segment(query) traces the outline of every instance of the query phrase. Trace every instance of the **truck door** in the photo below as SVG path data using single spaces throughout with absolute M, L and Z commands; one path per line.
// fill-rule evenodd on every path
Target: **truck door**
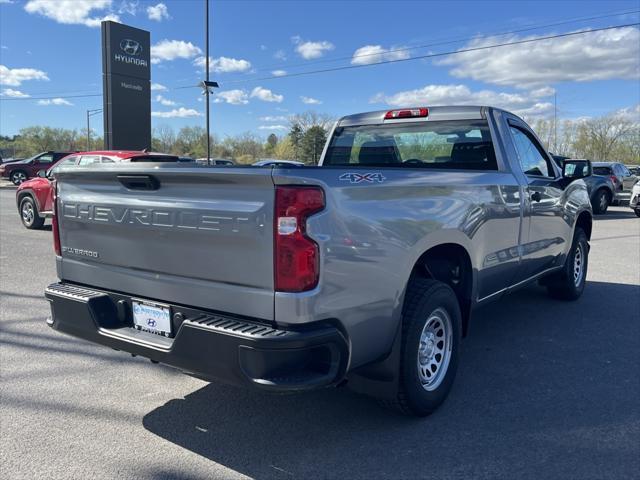
M 513 169 L 519 168 L 526 181 L 524 189 L 524 220 L 521 250 L 522 267 L 519 273 L 519 281 L 527 279 L 559 264 L 562 260 L 562 255 L 569 247 L 566 242 L 571 239 L 571 228 L 564 218 L 564 211 L 562 199 L 563 189 L 560 183 L 560 172 L 555 168 L 551 159 L 527 125 L 515 116 L 508 120 L 510 134 L 515 155 L 517 162 L 512 162 Z

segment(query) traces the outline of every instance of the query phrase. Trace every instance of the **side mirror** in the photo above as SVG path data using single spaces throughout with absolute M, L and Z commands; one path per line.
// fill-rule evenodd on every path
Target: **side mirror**
M 37 176 L 41 178 L 47 178 L 47 174 L 46 170 L 42 170 L 42 169 L 37 172 Z
M 587 160 L 564 160 L 563 165 L 562 172 L 563 178 L 573 180 L 587 177 L 592 175 L 592 169 L 591 162 Z

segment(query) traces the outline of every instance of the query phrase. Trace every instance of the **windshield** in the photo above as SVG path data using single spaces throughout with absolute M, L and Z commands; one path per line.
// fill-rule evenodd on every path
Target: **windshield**
M 334 133 L 323 164 L 334 165 L 393 167 L 420 167 L 450 169 L 498 170 L 494 150 L 487 121 L 459 120 L 461 121 L 443 121 L 338 127 Z

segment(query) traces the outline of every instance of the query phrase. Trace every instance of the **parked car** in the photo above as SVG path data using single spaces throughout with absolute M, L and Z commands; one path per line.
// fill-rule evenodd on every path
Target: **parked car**
M 195 163 L 197 159 L 190 157 L 185 156 L 181 156 L 177 158 L 179 162 L 188 163 Z
M 263 159 L 251 164 L 254 166 L 258 166 L 262 167 L 267 166 L 290 167 L 299 167 L 304 166 L 303 162 L 287 160 L 271 159 Z
M 221 166 L 226 166 L 235 165 L 234 161 L 230 159 L 224 159 L 212 158 L 208 164 L 207 159 L 205 156 L 205 158 L 200 158 L 196 159 L 197 163 L 202 165 Z
M 42 228 L 46 219 L 52 217 L 52 180 L 59 169 L 66 166 L 84 166 L 122 162 L 158 161 L 165 162 L 178 161 L 178 157 L 169 155 L 136 151 L 93 151 L 89 152 L 81 152 L 70 155 L 62 159 L 47 171 L 39 170 L 37 177 L 23 182 L 18 187 L 16 194 L 16 202 L 22 223 L 28 229 L 38 229 Z
M 579 176 L 586 185 L 589 193 L 590 200 L 594 214 L 605 214 L 609 206 L 616 197 L 616 191 L 612 180 L 607 176 L 592 175 L 592 161 L 584 159 L 571 159 L 565 156 L 553 155 L 552 156 L 558 166 L 562 169 L 565 163 L 570 170 L 566 173 L 569 178 L 574 172 L 578 172 Z
M 636 216 L 640 217 L 640 181 L 638 181 L 632 188 L 631 196 L 629 204 L 630 208 L 634 210 Z
M 57 162 L 68 155 L 73 152 L 64 152 L 47 151 L 38 154 L 30 158 L 15 162 L 0 165 L 0 177 L 7 178 L 16 186 L 27 180 L 36 176 L 38 171 L 44 169 L 48 169 Z
M 332 131 L 318 167 L 289 169 L 247 168 L 199 169 L 197 177 L 190 168 L 120 164 L 108 170 L 85 171 L 62 168 L 57 174 L 57 200 L 53 233 L 59 281 L 45 289 L 52 311 L 48 325 L 61 332 L 176 367 L 193 376 L 275 392 L 296 392 L 345 384 L 357 391 L 372 394 L 409 415 L 427 415 L 443 402 L 453 383 L 459 361 L 460 343 L 473 309 L 531 282 L 541 282 L 553 298 L 576 301 L 584 291 L 593 218 L 587 188 L 576 172 L 565 178 L 532 130 L 519 117 L 498 108 L 465 106 L 400 109 L 342 117 Z M 122 184 L 133 176 L 137 182 L 126 189 Z
M 636 177 L 640 177 L 640 165 L 625 165 L 632 175 L 635 175 Z
M 626 200 L 626 198 L 630 192 L 632 187 L 639 178 L 631 173 L 627 167 L 624 164 L 616 162 L 593 162 L 593 174 L 596 175 L 609 177 L 612 181 L 615 188 L 616 196 L 613 204 L 617 204 L 621 200 Z

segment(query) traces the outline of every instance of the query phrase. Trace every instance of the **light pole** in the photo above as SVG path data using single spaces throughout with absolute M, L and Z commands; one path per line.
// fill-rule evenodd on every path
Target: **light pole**
M 218 88 L 218 83 L 210 81 L 209 64 L 209 0 L 205 0 L 205 80 L 200 84 L 203 88 L 206 99 L 206 119 L 207 153 L 207 165 L 210 165 L 210 101 L 209 103 L 210 88 Z
M 87 110 L 86 112 L 87 128 L 87 146 L 86 150 L 89 151 L 91 150 L 90 143 L 91 139 L 90 137 L 91 133 L 90 126 L 90 117 L 99 113 L 103 111 L 103 109 L 94 109 L 92 110 Z

